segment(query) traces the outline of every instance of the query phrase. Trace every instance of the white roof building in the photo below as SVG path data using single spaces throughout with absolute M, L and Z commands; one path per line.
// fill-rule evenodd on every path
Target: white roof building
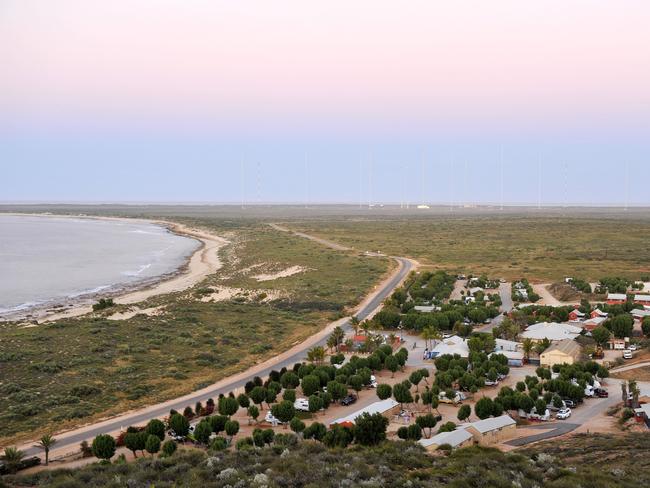
M 484 292 L 484 289 L 480 287 L 474 287 L 469 289 L 469 293 L 472 295 L 475 295 L 480 292 Z
M 650 310 L 644 309 L 634 309 L 629 313 L 635 318 L 641 320 L 645 317 L 650 316 Z
M 650 295 L 644 294 L 637 294 L 635 295 L 634 296 L 634 300 L 635 302 L 639 301 L 644 302 L 650 302 Z
M 521 334 L 521 338 L 528 338 L 534 340 L 539 340 L 548 339 L 552 341 L 560 341 L 566 339 L 574 339 L 579 335 L 582 330 L 582 328 L 567 324 L 550 322 L 552 323 L 543 322 L 531 325 Z
M 620 300 L 625 301 L 627 300 L 627 296 L 626 294 L 614 293 L 609 293 L 607 296 L 607 300 L 613 300 L 618 301 Z
M 356 418 L 360 416 L 365 413 L 371 414 L 380 413 L 382 414 L 390 410 L 399 405 L 399 403 L 393 399 L 387 399 L 380 401 L 376 402 L 345 417 L 334 420 L 330 425 L 346 423 L 347 422 L 355 423 Z
M 516 425 L 516 421 L 506 414 L 498 417 L 493 417 L 463 425 L 462 428 L 474 427 L 479 433 L 483 434 L 499 429 L 512 425 Z
M 596 327 L 600 325 L 607 320 L 607 317 L 598 316 L 590 319 L 585 320 L 582 324 L 586 327 L 592 328 L 590 327 Z
M 440 307 L 432 306 L 415 306 L 413 310 L 424 313 L 430 313 L 432 312 L 440 309 Z
M 457 354 L 466 359 L 469 355 L 469 348 L 466 340 L 456 335 L 455 335 L 443 340 L 432 349 L 432 356 L 435 357 L 447 354 Z
M 495 352 L 511 351 L 512 352 L 517 351 L 521 347 L 521 343 L 515 341 L 511 341 L 497 338 L 496 337 L 495 342 L 496 343 Z
M 420 445 L 426 448 L 433 445 L 439 445 L 448 444 L 453 448 L 458 446 L 472 439 L 472 435 L 464 429 L 460 428 L 450 432 L 446 432 L 435 435 L 428 439 L 422 439 L 418 441 Z

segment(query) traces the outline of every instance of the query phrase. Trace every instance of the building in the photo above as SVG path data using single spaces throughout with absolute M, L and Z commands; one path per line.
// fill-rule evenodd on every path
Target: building
M 650 310 L 642 309 L 634 309 L 630 312 L 634 319 L 641 321 L 646 317 L 650 316 Z
M 579 310 L 578 309 L 574 309 L 568 314 L 569 321 L 575 322 L 576 321 L 581 321 L 585 316 L 585 314 Z
M 357 418 L 366 412 L 371 415 L 376 413 L 387 414 L 391 414 L 399 407 L 399 403 L 392 399 L 388 399 L 376 402 L 345 417 L 336 420 L 330 423 L 330 425 L 340 424 L 338 425 L 350 426 L 354 425 Z
M 483 446 L 491 446 L 502 442 L 515 436 L 516 432 L 516 422 L 508 415 L 501 415 L 503 416 L 490 418 L 461 426 L 469 432 L 474 438 L 475 442 Z
M 470 295 L 474 296 L 479 293 L 484 293 L 484 289 L 480 287 L 473 287 L 469 289 L 469 291 Z
M 607 343 L 608 348 L 611 350 L 622 350 L 626 349 L 627 345 L 627 343 L 626 339 L 616 338 L 610 338 Z
M 521 347 L 521 343 L 514 341 L 510 341 L 498 338 L 495 338 L 495 352 L 509 351 L 513 352 L 518 351 Z
M 608 317 L 608 313 L 606 313 L 597 308 L 590 313 L 590 317 L 593 318 L 591 319 L 600 317 L 602 318 L 606 318 Z
M 447 444 L 454 448 L 460 448 L 469 446 L 474 443 L 474 437 L 468 430 L 460 428 L 450 432 L 446 432 L 435 435 L 428 439 L 420 439 L 419 444 L 429 451 L 436 450 L 439 446 Z
M 644 294 L 637 294 L 635 295 L 634 296 L 634 302 L 635 304 L 639 304 L 645 306 L 650 306 L 650 295 Z
M 541 341 L 545 339 L 548 339 L 553 342 L 558 342 L 567 339 L 575 339 L 581 332 L 583 328 L 568 324 L 550 322 L 542 322 L 528 326 L 524 332 L 519 336 L 522 338 L 528 338 L 534 341 Z
M 430 313 L 437 310 L 435 306 L 415 306 L 414 309 L 415 311 L 423 313 Z
M 618 304 L 622 304 L 626 303 L 627 299 L 627 294 L 609 293 L 607 296 L 607 304 L 612 305 Z
M 504 350 L 502 351 L 496 351 L 490 354 L 490 356 L 493 354 L 501 354 L 505 356 L 508 360 L 508 366 L 521 367 L 524 363 L 524 356 L 523 352 L 519 351 L 510 351 Z
M 540 366 L 551 367 L 557 364 L 573 364 L 578 361 L 581 353 L 581 346 L 575 341 L 571 339 L 566 339 L 552 345 L 540 355 Z
M 433 348 L 430 355 L 432 359 L 447 354 L 453 355 L 456 354 L 466 359 L 469 355 L 469 348 L 467 344 L 467 340 L 455 335 L 445 339 L 444 339 Z
M 607 319 L 606 317 L 601 317 L 597 316 L 592 318 L 591 318 L 583 322 L 584 329 L 589 332 L 591 332 L 596 328 L 602 325 Z

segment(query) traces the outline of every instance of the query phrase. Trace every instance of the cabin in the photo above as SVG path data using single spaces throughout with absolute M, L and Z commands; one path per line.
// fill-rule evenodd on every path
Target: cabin
M 585 317 L 585 313 L 584 313 L 577 309 L 575 309 L 570 312 L 568 316 L 569 320 L 573 322 L 580 321 Z
M 650 307 L 650 295 L 644 294 L 635 294 L 633 299 L 635 304 L 637 304 Z
M 570 339 L 566 339 L 552 345 L 540 355 L 540 365 L 546 367 L 552 367 L 557 364 L 573 364 L 578 361 L 581 353 L 581 346 L 574 340 Z
M 607 295 L 607 299 L 606 303 L 609 305 L 624 304 L 627 302 L 627 295 L 623 293 L 624 294 L 614 293 L 610 293 Z
M 376 402 L 375 402 L 345 417 L 340 418 L 330 423 L 330 426 L 336 425 L 353 426 L 357 418 L 365 413 L 372 415 L 378 413 L 385 415 L 390 415 L 397 412 L 399 409 L 399 403 L 393 399 L 388 399 Z
M 593 317 L 583 322 L 584 329 L 589 332 L 591 332 L 596 328 L 602 325 L 607 319 L 606 317 L 600 317 L 596 316 L 598 317 Z
M 465 429 L 460 428 L 450 432 L 445 432 L 435 435 L 428 439 L 422 439 L 418 441 L 426 450 L 431 451 L 435 450 L 442 445 L 450 445 L 453 449 L 467 447 L 474 443 L 474 438 L 472 434 Z
M 474 441 L 480 445 L 485 446 L 491 446 L 502 442 L 515 436 L 516 434 L 516 423 L 514 419 L 507 414 L 502 416 L 485 419 L 462 426 L 466 430 L 474 437 Z
M 594 309 L 590 314 L 590 318 L 594 319 L 595 318 L 606 318 L 608 317 L 608 313 L 604 312 L 597 308 L 598 309 Z
M 644 318 L 650 316 L 650 310 L 642 309 L 634 309 L 630 312 L 631 314 L 635 320 L 643 321 Z

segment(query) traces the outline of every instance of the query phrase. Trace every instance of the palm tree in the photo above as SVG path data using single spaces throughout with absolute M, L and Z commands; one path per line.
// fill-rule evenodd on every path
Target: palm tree
M 56 444 L 57 440 L 50 434 L 46 434 L 40 438 L 39 443 L 34 446 L 44 450 L 45 456 L 45 465 L 47 466 L 49 463 L 49 453 L 51 448 Z
M 360 326 L 360 321 L 357 316 L 352 316 L 350 323 L 351 323 L 351 327 L 353 328 L 355 335 L 358 335 L 358 333 Z
M 4 462 L 6 466 L 9 473 L 13 473 L 17 472 L 25 453 L 15 447 L 7 447 L 5 450 L 4 455 L 0 457 Z
M 337 352 L 339 351 L 339 347 L 342 343 L 345 338 L 345 333 L 341 327 L 338 326 L 334 328 L 330 338 L 332 341 Z M 329 346 L 329 341 L 328 344 Z
M 364 332 L 364 333 L 367 337 L 371 328 L 371 324 L 370 321 L 367 320 L 362 323 L 361 324 L 361 328 Z
M 524 354 L 525 359 L 528 361 L 530 357 L 530 353 L 532 352 L 534 345 L 533 341 L 529 338 L 525 338 L 522 343 L 522 347 Z
M 307 351 L 307 358 L 310 362 L 314 362 L 320 364 L 324 360 L 325 354 L 325 349 L 321 346 L 317 346 Z

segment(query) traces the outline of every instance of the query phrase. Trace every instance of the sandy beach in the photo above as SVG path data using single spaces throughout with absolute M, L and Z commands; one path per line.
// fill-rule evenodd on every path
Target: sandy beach
M 163 226 L 178 235 L 192 238 L 200 242 L 201 246 L 193 254 L 184 266 L 171 275 L 164 276 L 152 283 L 136 285 L 130 289 L 102 295 L 112 297 L 116 303 L 129 305 L 141 302 L 154 296 L 176 292 L 190 288 L 222 267 L 218 253 L 219 249 L 228 244 L 227 240 L 205 231 L 174 222 L 142 219 L 125 219 L 114 217 L 97 217 L 81 215 L 55 215 L 56 217 L 85 218 L 104 220 L 117 220 L 136 221 Z M 92 312 L 92 297 L 82 297 L 77 304 L 73 304 L 64 310 L 40 309 L 25 310 L 22 316 L 3 319 L 6 320 L 29 321 L 31 326 L 61 319 L 82 316 Z M 53 215 L 34 214 L 38 216 L 51 216 Z

